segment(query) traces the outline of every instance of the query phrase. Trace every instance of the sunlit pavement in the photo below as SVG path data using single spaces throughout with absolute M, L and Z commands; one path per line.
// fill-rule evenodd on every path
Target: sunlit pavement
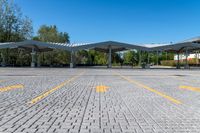
M 162 132 L 174 133 L 193 132 L 200 133 L 200 70 L 150 69 L 152 70 L 144 69 L 79 69 L 57 68 L 0 68 L 0 133 L 24 132 L 31 133 L 44 133 L 48 132 L 53 133 L 75 133 L 79 132 L 83 133 L 115 133 L 119 132 L 130 133 L 164 133 Z

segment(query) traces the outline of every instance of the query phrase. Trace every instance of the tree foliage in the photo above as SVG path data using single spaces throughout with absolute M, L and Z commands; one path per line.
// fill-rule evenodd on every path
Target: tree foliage
M 34 40 L 45 42 L 49 42 L 64 43 L 68 43 L 70 42 L 68 33 L 64 32 L 59 32 L 57 27 L 54 25 L 46 26 L 48 25 L 42 25 L 39 29 L 37 33 L 37 36 L 33 37 L 33 41 Z M 70 53 L 68 51 L 55 49 L 52 51 L 50 51 L 42 53 L 38 53 L 38 58 L 40 58 L 42 66 L 61 66 L 66 65 L 70 63 Z
M 0 0 L 0 42 L 15 42 L 24 40 L 29 39 L 31 39 L 33 31 L 32 24 L 32 22 L 28 17 L 24 16 L 23 15 L 20 9 L 13 1 L 14 0 Z M 4 56 L 5 62 L 9 65 L 28 65 L 30 61 L 29 60 L 30 56 L 28 55 L 30 54 L 25 51 L 20 49 L 1 49 L 0 51 L 1 55 L 2 56 L 0 57 Z M 0 59 L 0 63 L 1 62 L 3 61 L 1 57 Z
M 37 40 L 45 42 L 51 42 L 64 43 L 68 43 L 70 42 L 68 33 L 64 32 L 59 32 L 56 26 L 54 25 L 46 26 L 48 25 L 42 25 L 39 29 L 37 33 L 38 34 L 37 36 L 33 38 L 33 40 Z
M 32 35 L 33 30 L 32 26 L 32 22 L 28 17 L 24 16 L 23 15 L 20 9 L 17 5 L 12 2 L 14 1 L 4 0 L 0 0 L 0 42 L 4 42 L 19 41 L 27 39 L 30 39 Z
M 76 57 L 76 62 L 77 64 L 88 65 L 103 65 L 107 63 L 107 55 L 108 54 L 104 53 L 98 51 L 92 50 L 81 50 L 77 52 Z
M 128 64 L 133 66 L 138 64 L 139 62 L 139 53 L 138 52 L 133 50 L 130 50 L 124 53 L 124 64 Z

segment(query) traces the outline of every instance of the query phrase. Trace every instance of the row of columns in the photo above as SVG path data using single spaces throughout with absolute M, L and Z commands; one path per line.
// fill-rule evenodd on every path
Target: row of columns
M 109 48 L 108 57 L 108 68 L 111 68 L 112 66 L 112 50 L 111 46 L 107 47 Z M 188 54 L 188 50 L 187 47 L 185 51 L 186 59 L 185 66 L 184 67 L 185 69 L 189 69 L 188 58 L 189 52 Z M 149 51 L 147 57 L 148 55 L 147 59 L 148 57 L 147 62 L 147 63 L 145 67 L 148 68 L 150 68 L 150 56 Z M 180 56 L 179 58 L 180 55 L 178 51 L 177 54 L 178 56 L 177 67 L 175 68 L 180 69 Z M 159 51 L 156 51 L 156 56 L 157 54 L 156 59 L 156 65 L 159 65 Z M 141 59 L 142 61 L 141 56 L 141 52 L 143 51 L 139 51 L 139 66 L 141 66 Z M 167 60 L 167 56 L 168 56 L 166 51 L 166 58 Z
M 37 67 L 40 67 L 40 58 L 38 57 L 37 59 L 37 51 L 36 53 L 35 48 L 32 48 L 31 55 L 31 67 L 36 67 L 36 60 L 37 62 Z M 1 52 L 2 63 L 1 61 L 1 66 L 5 67 L 6 65 L 5 55 L 2 53 Z
M 40 67 L 40 58 L 37 58 L 38 59 L 36 60 L 37 52 L 36 53 L 35 49 L 33 46 L 31 53 L 31 67 L 36 67 L 36 62 L 37 61 L 37 66 Z M 112 48 L 110 44 L 108 47 L 108 68 L 111 68 L 112 66 Z M 70 68 L 76 67 L 75 66 L 75 57 L 73 49 L 71 52 L 71 57 Z M 185 52 L 186 58 L 186 62 L 185 67 L 186 69 L 189 68 L 188 61 L 188 50 L 187 47 Z M 6 66 L 6 64 L 5 57 L 3 53 L 1 53 L 2 63 L 1 61 L 1 66 Z M 177 64 L 177 69 L 181 68 L 180 67 L 180 55 L 179 53 L 181 52 L 177 52 L 177 59 L 178 57 Z M 139 64 L 141 67 L 141 51 L 139 51 Z M 158 66 L 159 58 L 159 51 L 156 52 L 157 56 L 157 63 L 156 63 Z M 148 54 L 148 59 L 147 63 L 149 63 L 146 65 L 149 65 L 150 61 L 149 51 Z M 149 66 L 146 67 L 149 68 Z M 167 54 L 166 55 L 167 57 Z

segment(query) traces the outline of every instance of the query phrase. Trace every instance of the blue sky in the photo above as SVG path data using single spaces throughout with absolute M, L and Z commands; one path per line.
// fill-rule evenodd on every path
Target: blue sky
M 60 31 L 64 31 L 69 33 L 71 42 L 96 42 L 110 40 L 132 43 L 142 44 L 149 43 L 161 43 L 176 42 L 184 40 L 193 37 L 200 36 L 200 0 L 14 0 L 22 10 L 23 14 L 28 16 L 33 20 L 34 31 L 36 34 L 39 27 L 44 24 L 51 25 L 55 24 Z

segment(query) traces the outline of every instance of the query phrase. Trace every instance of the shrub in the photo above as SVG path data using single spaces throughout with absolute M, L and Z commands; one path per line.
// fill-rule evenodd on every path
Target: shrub
M 177 65 L 177 61 L 175 60 L 163 60 L 162 62 L 161 60 L 161 65 L 166 66 L 176 66 Z M 199 63 L 200 61 L 199 59 L 194 59 L 196 58 L 192 59 L 188 59 L 188 64 L 191 65 L 195 65 Z M 183 66 L 185 65 L 186 60 L 184 59 L 185 60 L 180 60 L 180 65 Z

